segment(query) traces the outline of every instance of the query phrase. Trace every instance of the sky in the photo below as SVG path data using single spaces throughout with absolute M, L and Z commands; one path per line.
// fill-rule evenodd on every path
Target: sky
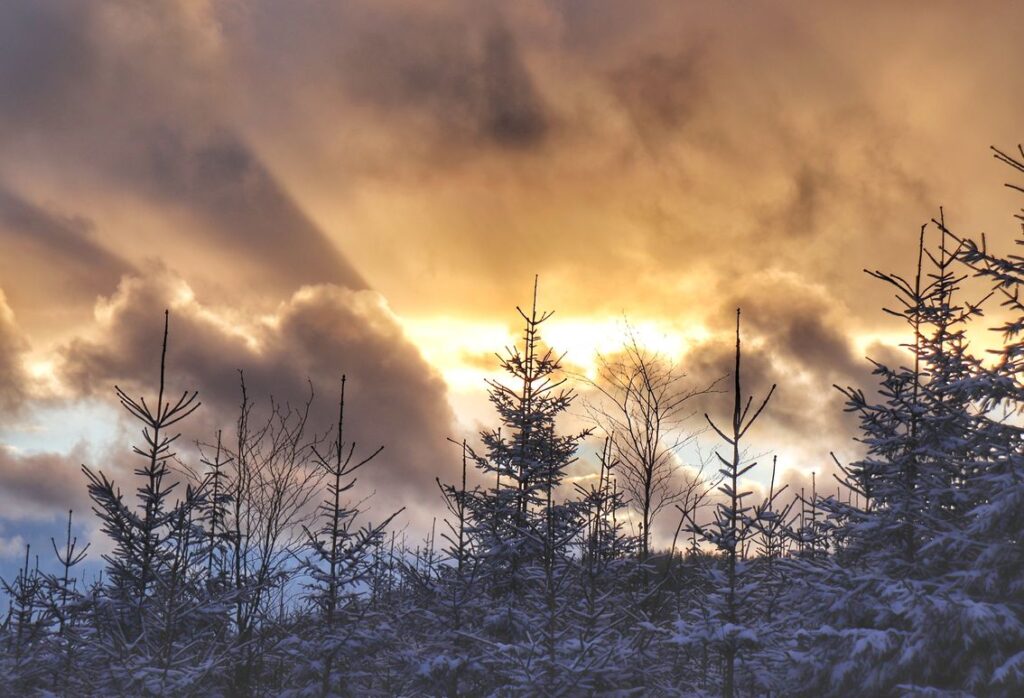
M 257 398 L 301 401 L 311 383 L 324 410 L 335 400 L 340 373 L 348 374 L 350 427 L 359 444 L 386 449 L 360 485 L 381 513 L 406 505 L 405 520 L 415 531 L 440 510 L 434 477 L 454 478 L 459 456 L 450 443 L 495 425 L 482 382 L 498 368 L 494 354 L 519 336 L 517 305 L 528 304 L 536 274 L 542 307 L 556 310 L 543 335 L 575 373 L 592 374 L 597 353 L 614 354 L 629 323 L 643 344 L 680 362 L 696 385 L 729 372 L 734 308 L 743 307 L 748 387 L 759 394 L 774 382 L 780 387 L 755 435 L 754 453 L 776 455 L 795 487 L 828 470 L 828 451 L 854 458 L 853 425 L 832 385 L 870 385 L 868 356 L 899 361 L 900 323 L 879 311 L 890 295 L 862 269 L 910 270 L 919 228 L 943 208 L 950 227 L 1009 250 L 1018 202 L 988 146 L 1015 147 L 1024 102 L 1019 2 L 614 2 L 607 0 L 292 2 L 209 0 L 146 3 L 38 0 L 0 4 L 0 556 L 14 557 L 26 538 L 87 507 L 81 463 L 127 479 L 136 432 L 117 410 L 114 383 L 142 396 L 155 387 L 164 308 L 170 309 L 169 383 L 175 390 L 198 389 L 204 404 L 183 439 L 204 439 L 232 421 L 238 400 L 238 369 Z M 724 414 L 729 398 L 714 396 L 701 410 Z

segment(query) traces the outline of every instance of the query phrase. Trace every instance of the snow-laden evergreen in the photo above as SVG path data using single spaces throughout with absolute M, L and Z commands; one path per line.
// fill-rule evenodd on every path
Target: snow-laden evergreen
M 444 516 L 422 540 L 410 543 L 391 512 L 373 512 L 355 478 L 380 450 L 357 451 L 346 424 L 345 377 L 332 430 L 322 437 L 310 424 L 310 404 L 258 409 L 243 380 L 234 434 L 219 431 L 201 448 L 194 471 L 174 453 L 180 424 L 200 406 L 197 392 L 172 393 L 166 323 L 154 400 L 115 391 L 122 406 L 142 427 L 133 475 L 113 477 L 116 468 L 84 466 L 85 483 L 106 542 L 103 575 L 87 582 L 80 572 L 89 550 L 74 535 L 74 513 L 50 550 L 27 549 L 17 574 L 2 583 L 10 607 L 0 629 L 0 695 L 119 696 L 537 696 L 636 695 L 675 696 L 1019 696 L 1024 690 L 1024 256 L 1002 254 L 949 228 L 941 216 L 921 230 L 913 273 L 871 272 L 895 291 L 898 305 L 886 311 L 905 322 L 904 358 L 894 365 L 873 363 L 874 385 L 841 387 L 848 411 L 858 419 L 862 456 L 838 467 L 839 491 L 816 479 L 807 493 L 778 484 L 774 459 L 767 491 L 757 496 L 749 483 L 754 454 L 773 450 L 772 434 L 751 429 L 772 394 L 756 402 L 742 391 L 741 329 L 737 315 L 735 363 L 729 368 L 728 420 L 708 416 L 719 469 L 669 498 L 680 515 L 670 550 L 650 549 L 651 508 L 628 499 L 616 458 L 618 433 L 574 432 L 566 426 L 576 396 L 557 354 L 541 337 L 547 312 L 519 309 L 524 335 L 499 360 L 505 376 L 489 383 L 494 427 L 454 441 L 453 460 L 463 466 L 455 482 L 436 481 Z M 968 340 L 989 330 L 984 312 L 998 315 L 995 352 L 977 353 Z M 1024 173 L 1024 158 L 996 151 L 1001 160 Z
M 1020 578 L 1019 530 L 1005 525 L 1021 515 L 997 505 L 1020 478 L 1020 430 L 1006 420 L 1021 408 L 996 395 L 1006 383 L 1006 360 L 991 369 L 971 354 L 964 330 L 981 314 L 980 305 L 962 300 L 963 263 L 981 260 L 955 241 L 941 220 L 937 221 L 938 242 L 930 248 L 922 228 L 916 275 L 909 279 L 876 271 L 875 276 L 894 287 L 902 307 L 892 313 L 902 315 L 909 326 L 908 365 L 895 368 L 877 364 L 878 399 L 852 387 L 845 390 L 848 408 L 860 418 L 867 457 L 844 468 L 844 485 L 858 496 L 856 504 L 831 497 L 820 503 L 828 513 L 832 554 L 822 559 L 800 561 L 802 578 L 794 587 L 805 618 L 815 618 L 797 633 L 790 681 L 802 694 L 927 695 L 1016 695 L 1021 688 L 1021 675 L 1012 668 L 1024 643 L 1023 609 L 1007 588 L 997 588 L 999 578 Z M 1001 474 L 1000 491 L 990 483 Z M 983 532 L 997 530 L 995 541 Z

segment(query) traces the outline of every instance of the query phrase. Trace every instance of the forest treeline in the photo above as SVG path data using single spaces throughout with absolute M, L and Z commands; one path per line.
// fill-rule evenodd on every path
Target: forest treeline
M 547 313 L 520 309 L 525 334 L 501 361 L 506 377 L 489 385 L 496 427 L 461 445 L 461 478 L 437 484 L 447 515 L 421 545 L 405 546 L 393 531 L 394 511 L 370 520 L 353 486 L 380 450 L 357 450 L 345 427 L 345 380 L 341 382 L 333 432 L 320 438 L 311 431 L 309 406 L 275 405 L 261 418 L 243 381 L 236 425 L 199 445 L 200 460 L 183 470 L 175 454 L 179 425 L 200 406 L 196 392 L 174 393 L 165 385 L 166 327 L 155 400 L 136 399 L 117 388 L 120 404 L 141 426 L 134 481 L 114 483 L 100 468 L 84 467 L 89 495 L 109 542 L 101 578 L 86 583 L 80 571 L 88 551 L 74 537 L 71 516 L 49 559 L 26 552 L 24 567 L 4 584 L 11 606 L 0 630 L 0 692 L 5 695 L 182 696 L 548 695 L 897 696 L 1024 696 L 1024 299 L 1024 256 L 995 254 L 984 243 L 948 230 L 941 217 L 922 228 L 910 274 L 871 272 L 899 301 L 886 311 L 905 320 L 906 366 L 873 365 L 874 387 L 839 387 L 859 425 L 864 458 L 836 464 L 840 487 L 793 494 L 772 480 L 763 494 L 743 490 L 752 452 L 773 446 L 750 443 L 749 428 L 771 408 L 771 393 L 745 393 L 741 315 L 736 314 L 735 361 L 729 376 L 713 386 L 724 409 L 707 417 L 708 436 L 718 440 L 713 461 L 700 476 L 678 470 L 677 453 L 686 439 L 676 427 L 691 396 L 675 372 L 634 343 L 597 377 L 592 429 L 568 434 L 558 426 L 576 398 L 560 367 L 560 356 L 540 342 Z M 598 472 L 590 480 L 568 478 L 585 438 L 601 443 Z M 969 345 L 966 331 L 980 328 L 1000 334 L 999 349 L 979 355 Z M 658 551 L 650 534 L 656 519 L 679 521 L 670 551 Z M 994 329 L 978 324 L 985 308 L 999 306 L 1006 321 Z M 1024 151 L 996 157 L 1024 174 Z M 986 290 L 968 300 L 967 281 Z

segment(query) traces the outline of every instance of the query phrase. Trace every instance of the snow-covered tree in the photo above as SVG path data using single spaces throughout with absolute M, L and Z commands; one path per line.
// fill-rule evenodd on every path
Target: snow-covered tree
M 750 491 L 743 490 L 741 478 L 757 465 L 747 459 L 744 437 L 763 412 L 775 390 L 774 384 L 754 410 L 753 396 L 744 397 L 741 376 L 741 361 L 740 310 L 736 309 L 735 362 L 732 378 L 733 390 L 733 408 L 729 427 L 721 428 L 706 414 L 709 427 L 729 446 L 730 457 L 715 453 L 720 465 L 721 482 L 717 488 L 723 499 L 715 504 L 712 522 L 703 525 L 695 519 L 690 520 L 690 529 L 721 555 L 721 568 L 714 566 L 713 591 L 705 599 L 707 606 L 695 613 L 691 623 L 679 622 L 678 627 L 681 633 L 680 641 L 689 643 L 699 638 L 708 643 L 720 657 L 722 695 L 731 698 L 737 694 L 739 683 L 752 674 L 743 668 L 747 650 L 757 646 L 760 639 L 755 629 L 746 624 L 751 615 L 750 597 L 757 586 L 750 583 L 750 566 L 743 551 L 759 532 L 758 517 L 764 510 L 749 503 Z
M 372 640 L 366 632 L 367 612 L 360 602 L 357 586 L 370 574 L 372 546 L 378 543 L 391 520 L 400 512 L 395 512 L 379 523 L 360 526 L 357 520 L 360 513 L 359 504 L 347 500 L 356 484 L 355 473 L 374 459 L 383 449 L 382 445 L 365 457 L 355 458 L 356 441 L 344 441 L 346 376 L 342 375 L 337 424 L 331 450 L 323 455 L 314 444 L 312 451 L 326 481 L 326 496 L 317 509 L 318 526 L 312 529 L 303 525 L 307 541 L 302 573 L 310 578 L 306 596 L 314 612 L 312 630 L 292 655 L 297 660 L 290 679 L 301 686 L 309 673 L 318 679 L 314 682 L 323 697 L 355 690 L 351 677 L 359 662 L 368 660 L 373 654 Z
M 537 312 L 535 283 L 533 303 L 529 313 L 517 308 L 525 324 L 522 348 L 511 348 L 500 361 L 509 381 L 489 381 L 491 402 L 497 411 L 502 427 L 480 434 L 486 452 L 470 454 L 484 477 L 493 478 L 494 486 L 476 492 L 469 502 L 472 543 L 482 556 L 480 578 L 487 585 L 493 604 L 483 623 L 481 639 L 491 650 L 480 660 L 512 688 L 527 692 L 571 685 L 576 654 L 572 653 L 569 602 L 575 577 L 574 549 L 586 524 L 580 502 L 562 498 L 559 490 L 576 455 L 580 441 L 590 432 L 564 435 L 556 431 L 556 420 L 567 411 L 575 396 L 560 373 L 560 357 L 541 345 L 540 326 L 551 317 L 551 312 Z
M 94 631 L 90 636 L 89 659 L 96 682 L 92 690 L 114 693 L 158 694 L 186 694 L 198 690 L 199 683 L 210 678 L 220 659 L 213 634 L 209 631 L 208 614 L 221 612 L 208 595 L 200 559 L 205 550 L 202 530 L 195 518 L 205 498 L 205 482 L 196 487 L 187 485 L 180 499 L 171 498 L 182 487 L 169 466 L 179 434 L 172 429 L 199 407 L 197 392 L 184 392 L 175 400 L 167 399 L 165 382 L 169 316 L 165 313 L 157 398 L 151 407 L 144 398 L 134 399 L 119 387 L 115 390 L 124 409 L 142 425 L 144 446 L 132 450 L 144 463 L 133 471 L 141 483 L 136 492 L 137 505 L 127 503 L 119 488 L 102 472 L 83 466 L 89 493 L 105 534 L 113 541 L 113 551 L 103 556 L 107 563 L 105 582 L 92 606 Z
M 908 326 L 911 366 L 896 368 L 876 364 L 875 373 L 880 379 L 879 401 L 856 389 L 845 389 L 849 409 L 859 415 L 867 457 L 844 468 L 844 484 L 858 495 L 858 505 L 832 497 L 819 501 L 830 516 L 836 549 L 833 557 L 815 562 L 806 600 L 819 607 L 806 613 L 816 621 L 798 635 L 794 676 L 808 694 L 841 694 L 861 689 L 874 695 L 972 693 L 1012 695 L 992 680 L 1023 640 L 1021 618 L 1007 602 L 1010 598 L 974 595 L 966 581 L 979 572 L 970 552 L 981 542 L 974 537 L 980 513 L 991 504 L 978 490 L 994 451 L 1002 451 L 1013 442 L 1004 421 L 993 422 L 993 410 L 985 405 L 993 380 L 988 370 L 970 352 L 965 330 L 980 313 L 980 304 L 960 301 L 965 249 L 953 242 L 940 216 L 938 244 L 929 246 L 921 229 L 916 275 L 910 280 L 877 271 L 873 275 L 895 288 L 902 308 L 888 312 L 903 317 Z

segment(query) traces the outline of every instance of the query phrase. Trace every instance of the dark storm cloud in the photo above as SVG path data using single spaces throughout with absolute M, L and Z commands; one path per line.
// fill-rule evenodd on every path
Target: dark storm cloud
M 717 380 L 721 380 L 717 385 L 719 392 L 700 398 L 700 410 L 707 413 L 722 429 L 730 422 L 733 403 L 733 377 L 735 361 L 735 341 L 725 337 L 696 344 L 685 357 L 684 366 L 696 385 L 708 385 Z M 752 394 L 759 405 L 773 383 L 777 383 L 781 373 L 779 369 L 773 362 L 770 354 L 748 343 L 744 346 L 741 363 L 741 377 L 744 402 Z M 761 421 L 760 433 L 765 434 L 764 425 L 770 421 L 789 429 L 801 428 L 801 424 L 794 424 L 789 410 L 783 409 L 780 398 L 783 392 L 777 392 L 772 399 L 772 408 Z M 764 443 L 761 447 L 770 448 L 771 444 Z M 744 339 L 750 339 L 748 334 Z
M 408 341 L 377 293 L 321 285 L 304 288 L 279 307 L 270 320 L 247 327 L 252 334 L 247 339 L 216 318 L 216 308 L 194 299 L 182 300 L 182 282 L 167 273 L 155 273 L 149 280 L 127 279 L 105 309 L 98 337 L 76 340 L 65 348 L 62 374 L 81 395 L 109 394 L 111 384 L 118 383 L 134 395 L 152 394 L 158 371 L 163 307 L 172 307 L 167 379 L 173 390 L 198 389 L 204 405 L 190 432 L 207 430 L 194 435 L 207 440 L 217 427 L 231 428 L 239 400 L 238 369 L 244 371 L 250 395 L 259 397 L 263 408 L 269 395 L 279 402 L 300 406 L 308 393 L 307 377 L 317 392 L 314 426 L 321 432 L 333 423 L 341 373 L 348 375 L 346 432 L 367 449 L 385 446 L 376 468 L 363 474 L 364 481 L 380 489 L 378 500 L 386 508 L 410 502 L 412 510 L 423 504 L 415 497 L 430 491 L 434 475 L 448 471 L 455 462 L 445 443 L 453 422 L 443 383 Z
M 85 456 L 85 450 L 80 446 L 67 453 L 20 453 L 0 444 L 0 481 L 3 485 L 0 489 L 0 508 L 5 519 L 51 519 L 71 508 L 79 512 L 89 511 L 89 502 L 84 480 L 80 471 L 81 463 Z
M 769 351 L 792 361 L 798 366 L 819 373 L 827 379 L 849 379 L 860 374 L 862 359 L 855 354 L 839 308 L 840 300 L 830 296 L 824 289 L 802 284 L 791 278 L 767 275 L 748 283 L 747 287 L 732 295 L 723 305 L 723 314 L 726 308 L 742 308 L 744 326 L 762 340 Z
M 498 9 L 479 3 L 440 3 L 432 7 L 355 3 L 347 5 L 325 5 L 283 18 L 273 4 L 228 28 L 242 59 L 275 75 L 287 92 L 300 96 L 312 90 L 325 113 L 336 114 L 338 123 L 352 129 L 353 123 L 368 136 L 382 126 L 387 126 L 387 140 L 407 147 L 389 167 L 402 169 L 416 161 L 417 166 L 462 161 L 468 148 L 486 151 L 489 147 L 524 149 L 542 144 L 552 127 L 548 106 L 525 60 L 518 38 Z M 352 163 L 355 171 L 374 171 L 389 164 L 373 160 Z M 286 64 L 272 58 L 267 46 L 293 57 Z M 308 70 L 304 82 L 295 82 L 294 69 Z
M 525 147 L 535 145 L 542 141 L 548 129 L 544 108 L 536 89 L 518 52 L 512 36 L 505 28 L 500 26 L 489 34 L 485 46 L 482 70 L 484 82 L 484 112 L 482 122 L 484 133 L 497 144 L 512 147 Z
M 760 401 L 774 383 L 778 386 L 760 422 L 757 450 L 769 450 L 804 441 L 813 433 L 821 457 L 827 457 L 828 449 L 845 447 L 855 421 L 843 411 L 843 397 L 833 385 L 853 385 L 871 390 L 871 363 L 857 355 L 843 322 L 843 314 L 836 299 L 829 296 L 825 290 L 808 286 L 786 276 L 766 275 L 746 280 L 733 289 L 724 284 L 720 290 L 726 299 L 720 306 L 712 326 L 716 338 L 695 346 L 684 359 L 688 370 L 702 382 L 733 373 L 735 352 L 735 308 L 741 308 L 742 374 L 744 397 L 753 394 L 755 401 Z M 732 399 L 718 395 L 706 398 L 720 422 L 725 421 Z M 731 379 L 724 385 L 732 391 Z

